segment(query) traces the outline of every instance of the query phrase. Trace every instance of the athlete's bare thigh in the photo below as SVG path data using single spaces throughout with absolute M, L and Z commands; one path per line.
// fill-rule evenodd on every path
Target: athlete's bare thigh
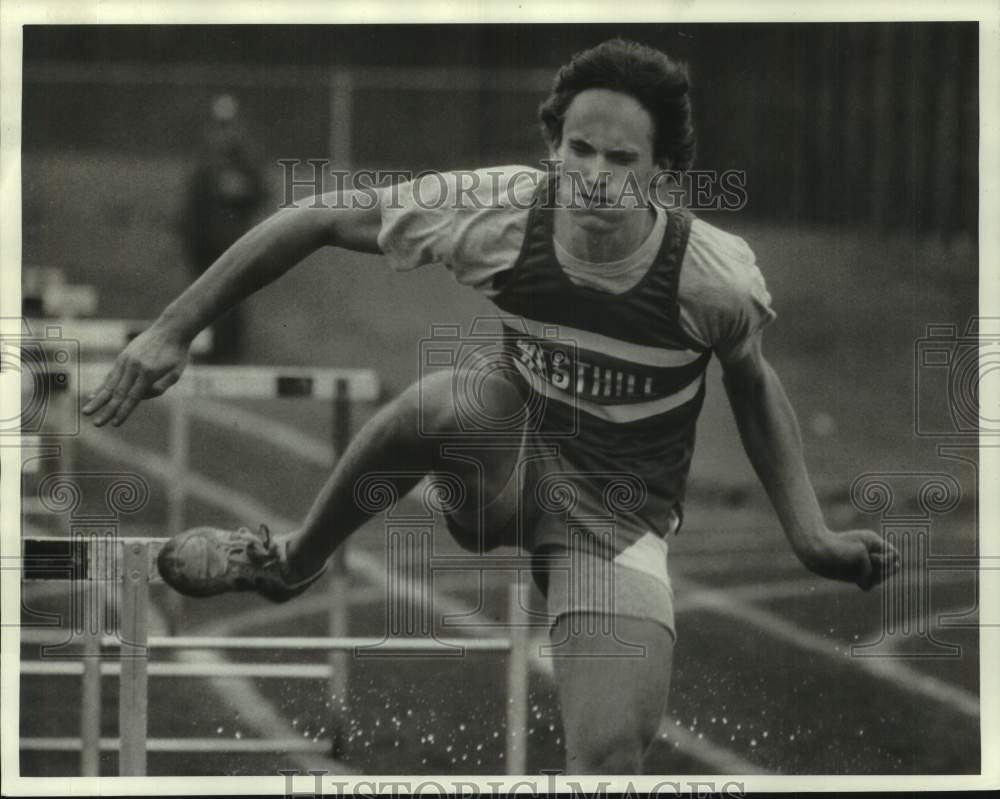
M 444 370 L 424 378 L 420 383 L 422 423 L 428 435 L 436 439 L 436 446 L 432 479 L 458 480 L 463 488 L 463 499 L 448 510 L 449 526 L 456 537 L 492 534 L 508 525 L 516 514 L 520 486 L 518 466 L 524 439 L 524 399 L 501 371 L 471 376 L 458 370 Z M 472 541 L 462 540 L 464 546 L 475 548 Z
M 566 735 L 567 773 L 590 773 L 635 774 L 641 771 L 642 756 L 654 738 L 666 706 L 672 668 L 673 636 L 663 625 L 653 620 L 619 616 L 613 618 L 613 635 L 603 631 L 604 623 L 588 624 L 570 614 L 560 616 L 552 631 L 554 665 Z

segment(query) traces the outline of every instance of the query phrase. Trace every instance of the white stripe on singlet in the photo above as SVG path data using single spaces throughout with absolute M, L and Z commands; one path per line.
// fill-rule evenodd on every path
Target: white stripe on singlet
M 503 318 L 503 322 L 515 332 L 523 331 L 538 339 L 553 339 L 574 344 L 581 349 L 599 353 L 622 360 L 653 367 L 675 367 L 687 365 L 697 360 L 702 354 L 689 349 L 677 350 L 636 344 L 567 326 L 544 323 L 518 316 L 508 316 Z
M 579 395 L 575 397 L 556 388 L 533 373 L 520 360 L 514 360 L 515 365 L 532 389 L 542 394 L 547 398 L 581 410 L 593 416 L 615 423 L 627 423 L 655 416 L 680 406 L 694 398 L 704 380 L 704 371 L 687 386 L 670 395 L 649 401 L 619 405 L 602 405 L 583 399 Z

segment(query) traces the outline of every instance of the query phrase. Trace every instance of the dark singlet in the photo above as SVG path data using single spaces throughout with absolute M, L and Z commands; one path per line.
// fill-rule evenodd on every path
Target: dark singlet
M 686 335 L 679 322 L 678 281 L 691 223 L 689 211 L 671 208 L 661 246 L 647 273 L 631 289 L 616 295 L 573 284 L 558 263 L 553 244 L 555 181 L 541 181 L 528 220 L 521 252 L 513 268 L 495 276 L 493 302 L 504 314 L 506 353 L 513 363 L 514 380 L 525 397 L 533 440 L 558 448 L 558 456 L 540 460 L 528 487 L 530 503 L 548 513 L 559 511 L 558 493 L 565 490 L 592 498 L 576 507 L 590 508 L 591 525 L 601 527 L 598 516 L 614 516 L 613 549 L 619 553 L 649 530 L 660 536 L 680 525 L 685 484 L 694 448 L 695 427 L 705 394 L 705 371 L 712 353 Z M 537 532 L 522 543 L 532 549 L 566 542 L 566 523 L 537 525 Z

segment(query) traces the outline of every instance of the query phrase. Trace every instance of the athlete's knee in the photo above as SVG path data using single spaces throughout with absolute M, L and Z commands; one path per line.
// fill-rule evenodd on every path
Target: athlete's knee
M 408 410 L 416 414 L 421 433 L 428 436 L 456 434 L 466 434 L 473 438 L 499 433 L 518 431 L 523 423 L 523 399 L 513 384 L 499 371 L 461 369 L 438 372 L 423 378 L 400 397 Z

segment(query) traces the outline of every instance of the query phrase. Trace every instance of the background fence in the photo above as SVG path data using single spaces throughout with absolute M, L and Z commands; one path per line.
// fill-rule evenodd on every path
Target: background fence
M 762 242 L 804 233 L 822 233 L 834 247 L 866 248 L 885 281 L 912 280 L 919 253 L 931 248 L 942 267 L 932 278 L 976 293 L 978 27 L 975 23 L 893 24 L 421 26 L 55 26 L 26 28 L 23 103 L 23 263 L 61 268 L 76 281 L 100 288 L 98 315 L 154 318 L 190 279 L 180 233 L 184 188 L 214 95 L 226 90 L 237 97 L 271 191 L 261 216 L 279 207 L 283 174 L 277 159 L 329 158 L 336 167 L 423 170 L 537 162 L 545 153 L 535 115 L 556 68 L 578 49 L 620 34 L 662 47 L 691 65 L 698 139 L 697 168 L 746 170 L 748 206 L 738 213 L 702 212 L 709 221 L 748 239 L 769 282 L 775 265 Z M 392 391 L 416 378 L 417 344 L 404 353 L 393 343 L 425 336 L 431 322 L 468 320 L 489 308 L 438 269 L 390 279 L 378 258 L 328 250 L 306 260 L 292 281 L 282 282 L 246 303 L 245 350 L 262 363 L 366 367 L 379 358 Z M 800 269 L 834 269 L 827 246 L 802 260 Z M 364 302 L 340 303 L 345 280 Z M 908 252 L 904 258 L 885 257 L 883 244 Z M 339 320 L 337 337 L 330 336 L 331 314 Z
M 544 154 L 534 114 L 557 66 L 576 50 L 620 33 L 659 47 L 690 64 L 699 144 L 698 169 L 746 169 L 751 216 L 782 222 L 842 222 L 908 228 L 946 235 L 975 232 L 977 211 L 978 27 L 975 23 L 862 24 L 442 26 L 207 26 L 194 35 L 182 26 L 139 28 L 131 26 L 27 28 L 25 34 L 24 149 L 31 156 L 67 149 L 183 159 L 196 145 L 205 108 L 213 93 L 229 89 L 239 94 L 267 162 L 273 165 L 277 158 L 331 157 L 336 163 L 370 168 L 443 169 L 536 161 Z

